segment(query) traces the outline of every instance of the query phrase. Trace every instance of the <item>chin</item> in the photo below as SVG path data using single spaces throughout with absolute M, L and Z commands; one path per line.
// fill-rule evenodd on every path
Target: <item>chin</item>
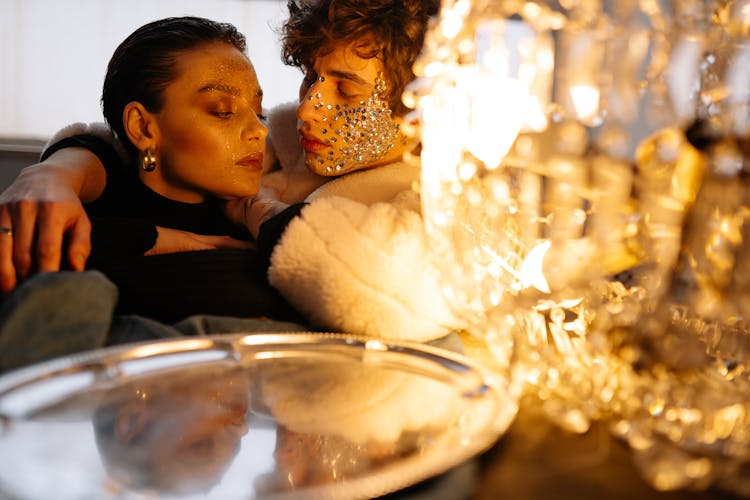
M 328 177 L 334 177 L 340 175 L 341 175 L 341 173 L 331 172 L 326 172 L 324 167 L 307 166 L 308 171 L 319 176 Z
M 305 159 L 304 164 L 307 170 L 312 173 L 320 176 L 329 177 L 340 175 L 340 173 L 330 172 L 326 172 L 326 167 L 330 165 L 329 163 L 320 164 L 321 157 L 319 154 L 310 152 L 305 152 Z
M 239 183 L 239 182 L 232 186 L 231 192 L 226 193 L 228 197 L 233 198 L 241 198 L 250 197 L 254 196 L 258 194 L 260 189 L 260 180 L 258 179 L 252 182 L 244 183 Z
M 306 161 L 305 165 L 308 171 L 319 176 L 328 177 L 336 177 L 344 174 L 350 172 L 347 170 L 337 171 L 326 171 L 327 164 L 320 165 L 317 161 L 317 157 L 310 161 Z
M 226 201 L 230 201 L 242 199 L 252 197 L 257 195 L 259 191 L 257 185 L 255 188 L 242 191 L 236 190 L 237 191 L 216 193 L 213 196 L 218 199 Z

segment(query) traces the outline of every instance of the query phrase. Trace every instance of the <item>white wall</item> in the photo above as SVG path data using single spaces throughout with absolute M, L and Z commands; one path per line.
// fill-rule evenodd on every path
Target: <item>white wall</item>
M 162 17 L 186 15 L 195 15 L 235 24 L 248 38 L 248 53 L 254 64 L 265 94 L 264 107 L 295 99 L 301 76 L 299 70 L 281 64 L 278 36 L 275 31 L 286 16 L 286 1 L 276 0 L 0 0 L 0 137 L 45 139 L 66 124 L 78 121 L 101 121 L 99 101 L 106 65 L 114 49 L 125 37 L 142 24 Z

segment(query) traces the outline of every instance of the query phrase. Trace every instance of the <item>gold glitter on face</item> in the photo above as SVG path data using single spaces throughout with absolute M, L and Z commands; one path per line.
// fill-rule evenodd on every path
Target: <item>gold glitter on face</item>
M 334 176 L 380 165 L 399 158 L 401 154 L 400 127 L 392 116 L 392 112 L 384 98 L 387 87 L 380 68 L 380 62 L 374 59 L 361 59 L 345 48 L 318 59 L 321 63 L 316 65 L 320 72 L 310 71 L 302 88 L 302 95 L 298 113 L 302 146 L 305 151 L 307 168 L 320 175 Z

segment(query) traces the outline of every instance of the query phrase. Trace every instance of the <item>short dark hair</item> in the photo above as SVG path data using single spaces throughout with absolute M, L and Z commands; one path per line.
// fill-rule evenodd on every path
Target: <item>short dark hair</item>
M 353 44 L 359 56 L 365 58 L 378 57 L 381 62 L 388 87 L 387 101 L 396 116 L 404 114 L 406 109 L 400 99 L 405 87 L 414 77 L 412 66 L 421 51 L 430 18 L 438 13 L 440 0 L 288 0 L 289 18 L 282 27 L 282 57 L 286 64 L 306 69 L 313 67 L 316 58 L 331 52 L 338 43 Z
M 108 64 L 101 100 L 104 117 L 106 121 L 122 142 L 131 152 L 135 152 L 135 147 L 128 138 L 123 125 L 123 112 L 127 104 L 133 101 L 139 102 L 151 112 L 158 112 L 163 104 L 163 90 L 176 78 L 175 63 L 179 52 L 192 49 L 205 44 L 216 42 L 229 44 L 246 54 L 246 39 L 232 24 L 216 22 L 205 18 L 187 16 L 165 18 L 143 25 L 126 38 L 116 49 Z

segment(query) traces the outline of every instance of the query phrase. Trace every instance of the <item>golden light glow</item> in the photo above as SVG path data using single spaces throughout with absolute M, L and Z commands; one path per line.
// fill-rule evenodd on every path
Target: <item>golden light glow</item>
M 550 293 L 551 291 L 543 272 L 543 268 L 544 258 L 551 245 L 550 240 L 545 240 L 530 250 L 523 262 L 520 272 L 521 285 L 525 288 L 532 286 L 543 293 Z
M 501 161 L 509 151 L 522 127 L 529 101 L 527 86 L 520 81 L 512 78 L 490 78 L 475 81 L 472 93 L 472 103 L 470 127 L 469 151 L 482 161 L 490 170 L 498 167 Z
M 596 117 L 599 111 L 599 104 L 600 96 L 599 89 L 593 85 L 580 84 L 582 85 L 572 85 L 569 89 L 570 94 L 577 118 L 583 121 L 588 121 Z
M 747 290 L 728 290 L 749 267 L 745 263 L 749 217 L 747 186 L 735 178 L 748 154 L 735 140 L 750 131 L 750 48 L 747 25 L 749 0 L 734 3 L 696 2 L 683 11 L 680 3 L 567 1 L 557 3 L 444 0 L 440 21 L 431 32 L 416 68 L 422 154 L 421 202 L 426 227 L 451 305 L 471 322 L 470 331 L 487 342 L 500 367 L 506 365 L 552 421 L 572 431 L 584 432 L 594 420 L 605 419 L 638 457 L 646 480 L 657 489 L 705 487 L 714 481 L 750 492 L 750 479 L 738 477 L 750 459 L 750 403 L 747 399 L 747 349 L 736 347 L 747 339 Z M 686 141 L 685 127 L 699 108 L 717 129 L 717 144 L 700 153 Z M 699 202 L 705 185 L 706 156 L 721 178 L 690 230 L 697 234 L 695 243 L 684 238 L 686 212 Z M 677 273 L 672 272 L 679 259 L 687 259 Z M 689 371 L 689 384 L 679 373 Z

